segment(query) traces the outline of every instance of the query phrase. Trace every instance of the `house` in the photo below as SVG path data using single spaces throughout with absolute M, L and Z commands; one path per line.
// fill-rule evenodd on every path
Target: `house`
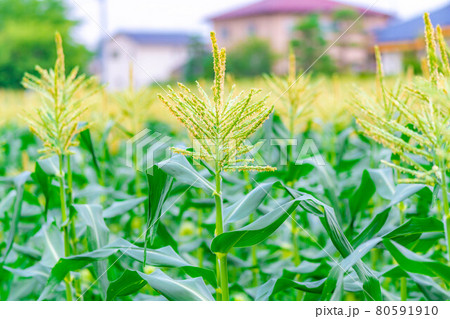
M 329 0 L 264 0 L 211 17 L 220 45 L 230 49 L 244 42 L 250 37 L 256 37 L 267 40 L 273 49 L 279 56 L 287 57 L 290 43 L 295 34 L 294 27 L 301 18 L 313 13 L 320 13 L 320 22 L 326 41 L 331 44 L 339 39 L 330 49 L 327 53 L 335 60 L 336 64 L 342 68 L 349 68 L 355 71 L 362 71 L 374 66 L 372 48 L 375 42 L 374 30 L 385 27 L 391 18 L 390 14 Z M 334 14 L 340 10 L 352 10 L 358 15 L 365 13 L 357 22 L 357 26 L 350 27 L 354 20 L 341 23 L 337 22 Z M 287 58 L 283 58 L 275 67 L 275 71 L 279 73 L 285 72 L 287 68 Z
M 412 19 L 404 21 L 396 22 L 382 30 L 379 30 L 376 35 L 376 39 L 381 52 L 384 70 L 385 74 L 397 74 L 403 71 L 407 59 L 412 57 L 418 60 L 425 56 L 425 46 L 424 31 L 425 27 L 422 14 Z M 445 37 L 450 37 L 450 4 L 445 6 L 430 13 L 430 17 L 433 25 L 441 25 Z
M 191 39 L 191 35 L 184 33 L 133 32 L 127 32 L 123 31 L 117 33 L 114 38 L 107 41 L 104 46 L 104 68 L 105 66 L 104 77 L 109 89 L 114 90 L 120 90 L 129 86 L 129 77 L 128 77 L 130 62 L 133 61 L 134 77 L 134 86 L 137 88 L 149 85 L 154 82 L 162 82 L 170 80 L 174 74 L 185 64 L 188 58 L 188 49 Z

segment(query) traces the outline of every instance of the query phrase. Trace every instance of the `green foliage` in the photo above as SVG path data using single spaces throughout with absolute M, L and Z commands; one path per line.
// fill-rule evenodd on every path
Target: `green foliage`
M 268 73 L 272 71 L 276 57 L 271 48 L 270 44 L 264 40 L 256 38 L 251 38 L 231 49 L 228 55 L 227 66 L 229 73 L 237 77 L 252 77 Z
M 305 70 L 311 69 L 312 72 L 317 73 L 331 74 L 335 72 L 336 68 L 333 61 L 330 56 L 326 54 L 317 60 L 326 50 L 327 46 L 327 43 L 320 25 L 320 16 L 317 14 L 309 14 L 300 20 L 294 28 L 294 35 L 291 43 L 297 57 L 300 69 Z
M 189 57 L 187 62 L 184 68 L 184 79 L 189 82 L 194 82 L 201 78 L 210 79 L 214 78 L 213 66 L 213 58 L 210 53 L 206 48 L 203 42 L 198 37 L 193 37 L 189 45 L 188 50 Z
M 31 70 L 38 64 L 47 69 L 52 65 L 56 57 L 53 47 L 54 32 L 58 31 L 66 41 L 67 65 L 70 69 L 78 65 L 84 70 L 91 55 L 84 47 L 74 42 L 71 33 L 77 22 L 67 19 L 67 7 L 62 0 L 50 0 L 46 1 L 34 0 L 0 0 L 0 50 L 0 87 L 19 88 L 24 73 Z
M 397 170 L 401 183 L 420 183 L 439 186 L 442 191 L 441 199 L 442 203 L 441 213 L 446 226 L 447 249 L 450 263 L 450 213 L 448 197 L 448 177 L 450 169 L 450 154 L 448 150 L 450 145 L 450 102 L 449 88 L 450 72 L 449 55 L 450 51 L 445 41 L 440 27 L 434 30 L 428 14 L 424 14 L 427 63 L 429 78 L 419 77 L 408 86 L 399 86 L 396 92 L 391 90 L 385 85 L 379 50 L 376 48 L 378 67 L 378 97 L 374 98 L 361 93 L 355 101 L 355 108 L 359 123 L 367 135 L 391 150 L 395 155 L 392 162 L 383 161 L 383 163 Z
M 417 54 L 417 52 L 413 51 L 409 51 L 411 52 L 406 52 L 403 54 L 403 58 L 405 69 L 404 71 L 407 72 L 411 69 L 411 70 L 414 74 L 418 75 L 422 74 L 422 68 L 421 61 Z
M 379 63 L 376 95 L 362 94 L 354 107 L 363 130 L 355 124 L 343 125 L 334 118 L 329 122 L 312 118 L 321 125 L 301 125 L 305 115 L 304 103 L 311 100 L 309 81 L 294 85 L 297 75 L 291 54 L 291 71 L 287 78 L 269 77 L 274 91 L 283 91 L 292 84 L 293 93 L 275 101 L 281 109 L 288 107 L 288 114 L 295 115 L 300 125 L 295 130 L 275 113 L 259 128 L 258 119 L 263 120 L 272 109 L 260 100 L 250 103 L 252 92 L 224 99 L 225 49 L 219 50 L 213 36 L 215 82 L 209 97 L 202 89 L 197 96 L 182 85 L 179 92 L 172 91 L 163 100 L 183 123 L 192 137 L 212 138 L 216 148 L 199 154 L 198 149 L 186 148 L 187 135 L 183 131 L 172 135 L 171 143 L 183 154 L 158 158 L 147 172 L 147 181 L 139 178 L 139 172 L 126 165 L 127 143 L 122 137 L 110 144 L 112 130 L 123 133 L 120 123 L 111 122 L 102 130 L 86 129 L 79 134 L 83 147 L 70 149 L 73 154 L 55 156 L 39 160 L 39 140 L 27 131 L 9 124 L 0 127 L 0 300 L 278 300 L 328 301 L 333 300 L 438 301 L 449 300 L 450 270 L 447 258 L 446 236 L 449 229 L 447 149 L 447 115 L 449 62 L 440 29 L 434 31 L 427 20 L 429 76 L 406 81 L 401 77 L 393 86 L 383 74 Z M 288 165 L 281 164 L 282 150 L 267 142 L 251 157 L 266 161 L 263 172 L 248 163 L 243 172 L 225 172 L 231 162 L 223 160 L 223 155 L 233 154 L 233 147 L 226 143 L 228 133 L 265 142 L 293 137 L 298 141 L 313 140 L 325 162 L 307 154 L 296 161 L 291 157 Z M 42 78 L 30 78 L 46 104 L 41 109 L 52 109 L 51 92 L 57 92 L 67 109 L 86 93 L 66 94 L 79 77 L 64 76 L 60 42 L 57 37 L 59 56 L 54 70 L 42 71 Z M 424 175 L 404 158 L 408 152 L 411 159 L 433 173 Z M 409 184 L 398 184 L 399 177 L 411 179 Z M 384 144 L 377 144 L 364 135 L 377 138 Z M 148 149 L 155 148 L 160 141 L 152 142 Z M 52 122 L 57 113 L 48 112 Z M 52 137 L 57 129 L 45 131 Z M 300 144 L 291 151 L 299 152 Z M 132 116 L 124 111 L 123 118 Z
M 332 16 L 334 21 L 352 21 L 352 22 L 358 18 L 359 14 L 357 11 L 351 8 L 342 8 L 344 9 L 340 9 L 333 12 Z

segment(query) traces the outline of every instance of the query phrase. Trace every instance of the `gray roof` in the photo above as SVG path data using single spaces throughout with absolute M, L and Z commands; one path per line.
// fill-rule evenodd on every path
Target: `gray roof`
M 377 42 L 380 43 L 387 42 L 391 42 L 412 41 L 418 38 L 423 37 L 424 33 L 424 25 L 423 16 L 418 16 L 414 18 L 406 21 L 395 22 L 383 29 L 376 32 Z M 430 17 L 432 22 L 434 26 L 438 25 L 445 26 L 450 26 L 450 3 L 444 7 L 436 10 L 430 13 Z
M 121 31 L 116 34 L 116 36 L 125 36 L 130 38 L 136 42 L 142 44 L 146 44 L 181 45 L 185 45 L 189 44 L 193 36 L 194 35 L 186 33 L 178 32 L 157 32 L 135 31 Z

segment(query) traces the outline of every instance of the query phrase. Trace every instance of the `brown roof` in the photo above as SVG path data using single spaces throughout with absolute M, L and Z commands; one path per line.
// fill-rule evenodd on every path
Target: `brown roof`
M 305 14 L 315 12 L 331 12 L 341 8 L 351 8 L 355 9 L 359 12 L 363 13 L 367 9 L 360 7 L 341 3 L 329 0 L 264 0 L 209 18 L 213 21 L 224 20 L 246 17 L 282 13 L 288 13 Z M 367 10 L 366 15 L 374 15 L 391 16 L 388 14 L 373 10 Z

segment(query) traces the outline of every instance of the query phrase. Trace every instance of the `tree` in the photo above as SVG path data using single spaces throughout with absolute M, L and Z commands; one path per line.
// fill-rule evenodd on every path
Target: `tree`
M 354 8 L 343 8 L 332 13 L 333 23 L 337 31 L 340 35 L 339 41 L 336 42 L 334 46 L 339 49 L 335 57 L 338 62 L 340 72 L 348 72 L 356 68 L 362 71 L 365 67 L 360 63 L 355 63 L 355 61 L 349 61 L 349 57 L 345 58 L 349 48 L 361 48 L 366 50 L 373 45 L 366 42 L 359 37 L 365 33 L 365 31 L 362 22 L 358 18 L 360 14 Z
M 268 42 L 257 38 L 250 38 L 243 43 L 233 48 L 228 55 L 227 68 L 228 72 L 238 77 L 250 77 L 260 75 L 265 73 L 269 73 L 272 71 L 272 67 L 275 61 L 275 56 Z
M 358 19 L 359 14 L 355 9 L 351 8 L 343 8 L 333 12 L 333 20 L 339 22 L 346 21 L 348 22 L 349 20 L 351 24 L 353 22 Z
M 21 80 L 25 72 L 32 72 L 37 64 L 48 69 L 56 58 L 54 50 L 54 40 L 55 32 L 59 31 L 64 40 L 64 49 L 67 56 L 66 63 L 69 70 L 78 64 L 84 72 L 91 54 L 83 45 L 75 43 L 71 35 L 72 28 L 77 25 L 77 21 L 67 19 L 67 8 L 62 0 L 0 0 L 0 87 L 19 88 Z
M 310 14 L 300 20 L 298 24 L 294 28 L 295 35 L 291 42 L 293 48 L 298 59 L 298 64 L 302 70 L 307 70 L 314 64 L 312 71 L 319 73 L 325 73 L 329 74 L 335 72 L 336 68 L 334 63 L 330 56 L 324 55 L 319 59 L 318 59 L 326 50 L 327 41 L 325 39 L 320 24 L 320 16 L 317 14 Z
M 212 66 L 213 62 L 210 52 L 205 45 L 201 38 L 197 37 L 192 37 L 188 47 L 189 57 L 187 62 L 184 68 L 184 76 L 185 80 L 189 82 L 193 82 L 200 78 L 212 79 L 214 75 Z

